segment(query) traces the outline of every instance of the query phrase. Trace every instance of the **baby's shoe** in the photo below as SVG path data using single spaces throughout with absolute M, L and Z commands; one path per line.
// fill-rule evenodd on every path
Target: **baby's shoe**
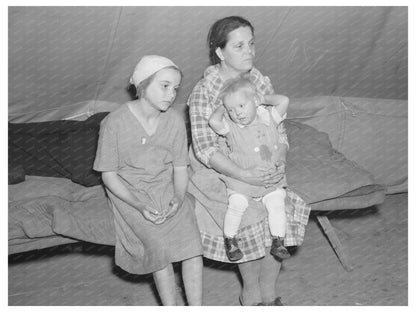
M 234 237 L 228 237 L 224 236 L 224 242 L 226 253 L 230 261 L 236 261 L 240 260 L 243 256 L 243 254 L 241 250 L 239 249 L 237 239 Z
M 290 257 L 290 254 L 284 245 L 284 239 L 280 237 L 274 237 L 273 235 L 272 240 L 272 244 L 270 252 L 271 254 L 281 260 L 286 259 Z

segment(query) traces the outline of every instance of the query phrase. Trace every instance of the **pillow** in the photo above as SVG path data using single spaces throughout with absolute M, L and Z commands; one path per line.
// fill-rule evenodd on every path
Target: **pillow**
M 19 124 L 9 123 L 9 159 L 15 163 L 23 167 L 27 175 L 68 178 L 75 182 L 85 186 L 91 186 L 101 184 L 101 179 L 100 174 L 92 169 L 96 151 L 100 122 L 109 112 L 103 112 L 94 115 L 84 121 L 56 121 L 32 123 L 25 123 Z
M 70 201 L 78 200 L 80 192 L 81 193 L 92 188 L 87 188 L 68 179 L 64 178 L 35 176 L 26 176 L 26 180 L 23 182 L 16 185 L 9 185 L 8 190 L 8 198 L 9 204 L 17 201 L 24 202 L 43 197 L 58 197 Z
M 371 190 L 375 189 L 379 190 L 384 188 L 377 185 L 372 175 L 367 171 L 354 162 L 350 161 L 342 154 L 333 148 L 327 134 L 319 131 L 312 127 L 295 121 L 286 120 L 284 121 L 286 128 L 290 146 L 287 156 L 287 162 L 286 171 L 289 188 L 296 192 L 306 203 L 311 204 L 344 196 L 354 191 L 354 195 L 366 194 Z
M 70 166 L 71 178 L 73 182 L 81 184 L 85 186 L 94 186 L 102 183 L 100 173 L 93 170 L 93 165 L 96 154 L 99 134 L 100 123 L 109 112 L 104 112 L 102 113 L 98 113 L 92 116 L 85 121 L 73 121 L 77 126 L 70 132 L 69 143 L 71 150 Z
M 376 182 L 387 187 L 387 193 L 407 192 L 408 188 L 408 133 L 407 129 L 408 115 L 408 102 L 404 100 L 321 96 L 319 97 L 292 99 L 288 111 L 288 119 L 296 120 L 314 127 L 319 130 L 327 133 L 334 147 L 349 159 L 355 162 L 373 174 Z

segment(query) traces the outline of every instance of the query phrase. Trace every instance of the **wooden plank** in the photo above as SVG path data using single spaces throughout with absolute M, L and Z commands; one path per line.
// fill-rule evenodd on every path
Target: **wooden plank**
M 329 220 L 326 215 L 316 215 L 317 220 L 327 237 L 331 245 L 342 265 L 346 271 L 352 271 L 353 267 L 350 262 L 347 254 L 342 246 L 342 245 Z

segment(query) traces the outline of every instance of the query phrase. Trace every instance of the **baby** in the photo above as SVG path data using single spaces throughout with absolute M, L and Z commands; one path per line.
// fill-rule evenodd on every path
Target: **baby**
M 281 144 L 288 144 L 279 139 L 278 125 L 285 119 L 289 101 L 287 97 L 275 94 L 263 96 L 258 93 L 254 84 L 246 78 L 237 78 L 226 83 L 220 95 L 224 105 L 217 108 L 210 117 L 209 123 L 211 127 L 217 134 L 225 137 L 230 150 L 229 156 L 236 164 L 245 169 L 257 167 L 272 171 L 277 170 L 284 174 L 287 147 L 282 148 Z M 271 254 L 279 259 L 285 259 L 291 256 L 284 246 L 284 239 L 286 232 L 286 224 L 285 203 L 287 182 L 285 176 L 275 185 L 266 187 L 251 185 L 229 177 L 223 176 L 227 188 L 228 200 L 228 206 L 224 221 L 224 238 L 226 253 L 230 261 L 238 261 L 243 257 L 236 236 L 244 213 L 249 204 L 249 199 L 260 201 L 264 204 L 268 212 L 269 227 L 272 238 Z M 259 104 L 267 104 L 272 107 L 266 107 Z

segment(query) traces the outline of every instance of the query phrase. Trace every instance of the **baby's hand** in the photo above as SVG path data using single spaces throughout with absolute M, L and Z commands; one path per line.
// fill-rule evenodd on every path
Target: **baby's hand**
M 216 110 L 216 114 L 217 113 L 222 116 L 223 115 L 226 113 L 226 109 L 225 109 L 224 105 L 220 105 Z
M 256 106 L 259 106 L 263 104 L 266 104 L 265 101 L 266 103 L 264 95 L 259 92 L 256 92 L 255 99 Z

